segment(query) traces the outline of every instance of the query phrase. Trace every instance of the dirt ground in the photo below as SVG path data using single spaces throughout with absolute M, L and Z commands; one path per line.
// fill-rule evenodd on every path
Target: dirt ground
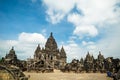
M 112 80 L 112 78 L 106 77 L 106 76 L 105 72 L 104 74 L 98 73 L 63 73 L 57 70 L 55 70 L 54 73 L 36 73 L 30 72 L 32 73 L 24 72 L 26 76 L 30 75 L 30 76 L 29 80 Z

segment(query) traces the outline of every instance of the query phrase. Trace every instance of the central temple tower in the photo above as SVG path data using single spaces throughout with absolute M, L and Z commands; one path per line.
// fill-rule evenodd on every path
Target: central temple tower
M 57 50 L 57 44 L 53 36 L 52 31 L 50 35 L 50 36 L 47 41 L 45 45 L 45 50 L 52 52 L 58 51 Z
M 42 61 L 44 66 L 47 67 L 52 67 L 56 69 L 59 69 L 63 67 L 66 63 L 66 57 L 67 59 L 66 54 L 66 53 L 63 47 L 59 50 L 56 42 L 53 36 L 52 32 L 51 31 L 49 38 L 48 37 L 47 41 L 45 45 L 45 48 L 42 48 L 42 50 L 39 44 L 35 51 L 34 56 L 34 60 L 37 62 Z

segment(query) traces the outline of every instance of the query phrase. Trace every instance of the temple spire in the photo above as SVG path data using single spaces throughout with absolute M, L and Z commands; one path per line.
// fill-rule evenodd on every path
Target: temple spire
M 46 43 L 45 46 L 45 50 L 53 51 L 57 51 L 57 44 L 53 36 L 52 32 L 51 31 L 49 38 L 48 38 Z
M 39 53 L 41 50 L 40 44 L 38 44 L 37 49 L 36 47 L 35 53 Z
M 13 45 L 11 50 L 14 50 L 14 46 Z
M 89 50 L 87 53 L 88 58 L 90 55 Z
M 38 47 L 40 47 L 40 44 L 38 44 Z
M 11 54 L 15 54 L 14 47 L 12 45 L 12 49 L 8 52 Z
M 66 53 L 63 47 L 63 45 L 60 52 L 61 52 L 61 57 L 66 57 Z
M 6 58 L 11 59 L 17 59 L 17 57 L 15 53 L 14 47 L 12 45 L 12 48 L 9 52 L 9 54 L 6 54 Z
M 51 31 L 50 36 L 51 37 L 53 37 L 53 33 Z
M 99 51 L 99 55 L 101 55 L 101 51 Z
M 62 45 L 61 52 L 65 52 L 63 47 Z

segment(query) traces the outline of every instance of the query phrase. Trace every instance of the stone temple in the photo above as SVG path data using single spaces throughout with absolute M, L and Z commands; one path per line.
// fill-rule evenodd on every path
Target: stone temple
M 52 31 L 48 39 L 47 40 L 46 45 L 45 43 L 45 48 L 42 48 L 42 50 L 39 44 L 38 45 L 34 53 L 34 58 L 32 59 L 28 59 L 28 71 L 30 67 L 30 70 L 39 70 L 41 68 L 48 68 L 49 69 L 50 68 L 55 69 L 59 69 L 63 68 L 66 64 L 66 60 L 67 56 L 66 58 L 66 53 L 63 47 L 63 45 L 61 49 L 58 49 L 57 43 L 56 42 L 53 36 Z
M 118 58 L 114 59 L 113 57 L 109 57 L 105 58 L 102 54 L 100 50 L 97 58 L 95 59 L 93 55 L 92 55 L 88 52 L 85 58 L 81 58 L 80 60 L 76 59 L 74 59 L 69 63 L 66 62 L 67 57 L 66 54 L 65 49 L 64 51 L 63 45 L 59 50 L 57 44 L 54 38 L 52 33 L 51 33 L 45 44 L 45 47 L 43 48 L 42 49 L 38 43 L 37 49 L 36 47 L 33 57 L 34 56 L 33 58 L 28 58 L 27 61 L 24 61 L 17 59 L 17 55 L 15 53 L 14 47 L 12 47 L 12 48 L 6 56 L 2 58 L 2 60 L 0 62 L 0 70 L 5 69 L 4 66 L 5 66 L 9 68 L 12 65 L 19 67 L 22 71 L 29 71 L 42 72 L 53 72 L 55 68 L 63 72 L 73 72 L 77 73 L 88 72 L 95 72 L 93 73 L 99 72 L 103 73 L 105 72 L 109 72 L 109 71 L 114 73 L 120 71 L 120 59 Z M 16 69 L 15 71 L 12 72 L 16 72 Z M 2 64 L 3 66 L 1 66 Z

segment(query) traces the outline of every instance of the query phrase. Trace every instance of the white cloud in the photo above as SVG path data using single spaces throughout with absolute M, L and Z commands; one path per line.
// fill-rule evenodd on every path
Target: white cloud
M 105 58 L 110 57 L 116 58 L 120 58 L 119 52 L 120 48 L 120 36 L 119 38 L 120 34 L 120 30 L 119 32 L 120 28 L 119 25 L 111 25 L 111 28 L 108 27 L 104 28 L 106 31 L 104 35 L 105 36 L 101 36 L 103 37 L 95 41 L 91 41 L 87 40 L 89 41 L 82 40 L 78 42 L 74 42 L 77 40 L 79 40 L 73 36 L 71 37 L 70 37 L 69 41 L 67 43 L 63 43 L 64 46 L 67 54 L 68 60 L 69 61 L 70 61 L 74 58 L 80 59 L 82 56 L 84 59 L 87 53 L 88 50 L 92 56 L 93 55 L 96 59 L 99 53 L 99 51 L 101 51 Z
M 80 25 L 81 23 L 82 25 L 81 20 L 82 16 L 80 14 L 76 13 L 71 13 L 73 14 L 69 14 L 67 18 L 68 21 L 72 23 L 76 26 Z
M 85 58 L 88 51 L 89 51 L 91 55 L 93 55 L 96 59 L 99 53 L 99 50 L 96 50 L 96 46 L 94 42 L 90 42 L 82 41 L 83 44 L 79 44 L 74 41 L 68 41 L 68 43 L 61 44 L 63 45 L 65 50 L 67 54 L 67 61 L 70 62 L 71 62 L 72 59 L 79 59 L 80 61 L 81 58 Z
M 41 32 L 44 36 L 48 35 L 46 34 L 47 30 L 45 29 L 44 28 Z
M 18 40 L 21 42 L 23 42 L 27 43 L 25 42 L 30 43 L 36 43 L 40 42 L 42 44 L 46 41 L 45 37 L 41 34 L 37 33 L 28 33 L 22 32 L 19 36 Z
M 83 36 L 89 36 L 93 37 L 97 35 L 98 35 L 98 31 L 96 27 L 94 25 L 86 23 L 87 24 L 82 23 L 82 16 L 80 14 L 74 13 L 73 14 L 69 14 L 68 17 L 68 21 L 74 24 L 75 26 L 75 28 L 73 34 L 79 36 L 81 38 L 83 38 Z
M 47 12 L 49 16 L 47 17 L 47 21 L 51 22 L 53 24 L 59 23 L 62 18 L 63 20 L 64 15 L 65 17 L 64 13 L 54 13 L 50 10 L 47 11 Z
M 2 53 L 1 56 L 5 56 L 6 52 L 7 54 L 13 45 L 15 48 L 16 54 L 17 54 L 19 59 L 26 59 L 30 57 L 30 56 L 33 57 L 34 52 L 38 44 L 40 44 L 41 47 L 44 47 L 46 40 L 46 39 L 42 34 L 36 33 L 29 33 L 24 32 L 20 33 L 17 40 L 0 40 L 0 45 L 1 43 L 0 47 L 1 51 L 0 49 L 1 52 L 0 53 Z
M 59 23 L 72 9 L 74 6 L 75 1 L 73 0 L 61 0 L 63 1 L 59 0 L 43 0 L 43 2 L 47 8 L 47 11 L 46 12 L 48 16 L 47 15 L 47 20 L 53 24 Z
M 85 57 L 85 56 L 87 53 L 87 51 L 90 51 L 90 54 L 94 54 L 93 55 L 96 59 L 99 53 L 97 52 L 101 51 L 105 58 L 109 57 L 120 58 L 119 52 L 120 48 L 120 31 L 119 33 L 120 28 L 119 25 L 116 25 L 115 28 L 113 24 L 112 26 L 114 27 L 108 28 L 104 28 L 107 29 L 105 33 L 107 34 L 104 34 L 103 38 L 99 39 L 96 41 L 95 42 L 91 41 L 84 41 L 84 39 L 81 43 L 83 44 L 79 44 L 74 42 L 76 40 L 69 41 L 69 43 L 65 45 L 69 57 L 67 58 L 71 59 L 75 57 L 73 56 L 77 56 L 77 58 Z M 74 43 L 75 47 L 71 46 L 72 43 L 72 46 Z
M 74 41 L 70 41 L 66 44 L 63 44 L 64 47 L 67 54 L 67 60 L 69 63 L 72 59 L 76 58 L 77 59 L 81 59 L 79 58 L 84 57 L 84 55 L 85 51 L 76 43 Z
M 74 42 L 76 41 L 74 40 L 67 41 L 69 42 L 65 44 L 65 42 L 63 45 L 67 54 L 67 58 L 69 63 L 72 59 L 77 58 L 75 59 L 80 59 L 82 56 L 84 59 L 87 53 L 88 50 L 92 56 L 93 54 L 94 58 L 98 58 L 97 57 L 99 53 L 100 50 L 106 59 L 108 57 L 120 58 L 119 52 L 120 48 L 120 39 L 119 35 L 120 37 L 120 31 L 119 33 L 120 28 L 118 27 L 116 28 L 112 27 L 111 30 L 113 30 L 112 32 L 108 30 L 108 33 L 103 37 L 105 38 L 102 38 L 99 40 L 95 42 L 89 41 L 82 41 L 82 44 Z
M 114 6 L 120 1 L 116 0 L 61 0 L 63 1 L 59 0 L 55 1 L 57 0 L 48 1 L 50 0 L 43 0 L 43 2 L 47 7 L 47 11 L 46 11 L 49 18 L 47 19 L 52 20 L 49 22 L 56 23 L 62 20 L 65 15 L 70 16 L 68 15 L 70 12 L 74 7 L 78 9 L 76 10 L 78 10 L 84 14 L 84 15 L 81 19 L 77 18 L 78 17 L 79 17 L 77 14 L 76 19 L 74 20 L 78 21 L 76 20 L 81 20 L 82 18 L 82 22 L 84 23 L 88 23 L 92 24 L 90 23 L 104 22 L 106 20 L 110 20 L 116 18 L 117 18 L 117 17 L 119 14 L 119 12 L 115 12 L 114 9 L 118 7 Z M 74 14 L 74 9 L 73 12 Z
M 119 7 L 116 7 L 115 5 L 120 2 L 120 1 L 116 0 L 61 0 L 63 1 L 59 0 L 53 0 L 51 1 L 47 0 L 43 0 L 43 2 L 47 7 L 47 12 L 46 10 L 47 16 L 47 20 L 53 24 L 59 23 L 66 15 L 67 17 L 68 22 L 72 23 L 75 27 L 75 29 L 73 31 L 74 34 L 80 37 L 82 36 L 80 35 L 92 37 L 96 37 L 98 35 L 99 31 L 97 27 L 103 27 L 105 23 L 106 24 L 112 23 L 113 24 L 118 22 L 119 20 L 120 15 L 120 11 Z M 82 15 L 79 13 L 74 11 L 73 9 L 74 9 L 77 8 L 75 9 L 82 13 Z M 86 26 L 88 27 L 83 27 L 83 25 Z M 97 25 L 99 26 L 96 26 Z M 83 32 L 80 32 L 81 31 Z
M 119 32 L 120 28 L 119 26 L 115 26 L 117 27 L 112 27 L 107 30 L 108 31 L 104 37 L 105 38 L 100 39 L 102 40 L 97 41 L 95 45 L 97 46 L 96 49 L 96 50 L 100 50 L 103 51 L 104 55 L 107 57 L 108 56 L 112 56 L 118 58 L 120 58 L 119 52 L 120 48 L 120 40 L 119 42 L 120 38 L 119 35 L 120 37 L 120 30 Z
M 95 44 L 94 42 L 90 42 L 82 41 L 82 45 L 84 46 L 88 45 Z
M 78 10 L 81 10 L 84 14 L 83 20 L 82 21 L 87 23 L 91 23 L 89 24 L 94 23 L 98 23 L 102 22 L 106 20 L 108 20 L 112 18 L 116 18 L 114 17 L 116 16 L 114 11 L 115 5 L 117 2 L 117 0 L 78 0 L 77 2 L 77 6 Z
M 76 0 L 76 4 L 77 10 L 83 13 L 83 15 L 82 15 L 79 13 L 74 12 L 69 14 L 67 18 L 68 22 L 72 23 L 75 27 L 74 31 L 72 32 L 76 35 L 82 38 L 83 38 L 83 36 L 91 37 L 95 37 L 100 34 L 98 34 L 99 32 L 98 27 L 102 28 L 107 26 L 104 25 L 107 24 L 114 24 L 119 23 L 120 19 L 119 20 L 120 14 L 117 13 L 120 13 L 120 8 L 119 8 L 115 6 L 116 4 L 117 2 L 118 4 L 117 0 L 110 0 L 112 1 L 108 0 Z M 88 27 L 83 27 L 83 26 L 87 26 Z M 114 11 L 116 8 L 116 12 Z M 86 34 L 87 32 L 87 36 Z
M 98 35 L 98 30 L 96 29 L 97 28 L 92 25 L 79 25 L 81 26 L 76 26 L 76 27 L 73 33 L 76 35 L 77 35 L 81 38 L 86 35 L 86 36 L 90 36 L 93 37 L 97 35 Z M 84 34 L 84 35 L 83 36 L 83 34 Z

